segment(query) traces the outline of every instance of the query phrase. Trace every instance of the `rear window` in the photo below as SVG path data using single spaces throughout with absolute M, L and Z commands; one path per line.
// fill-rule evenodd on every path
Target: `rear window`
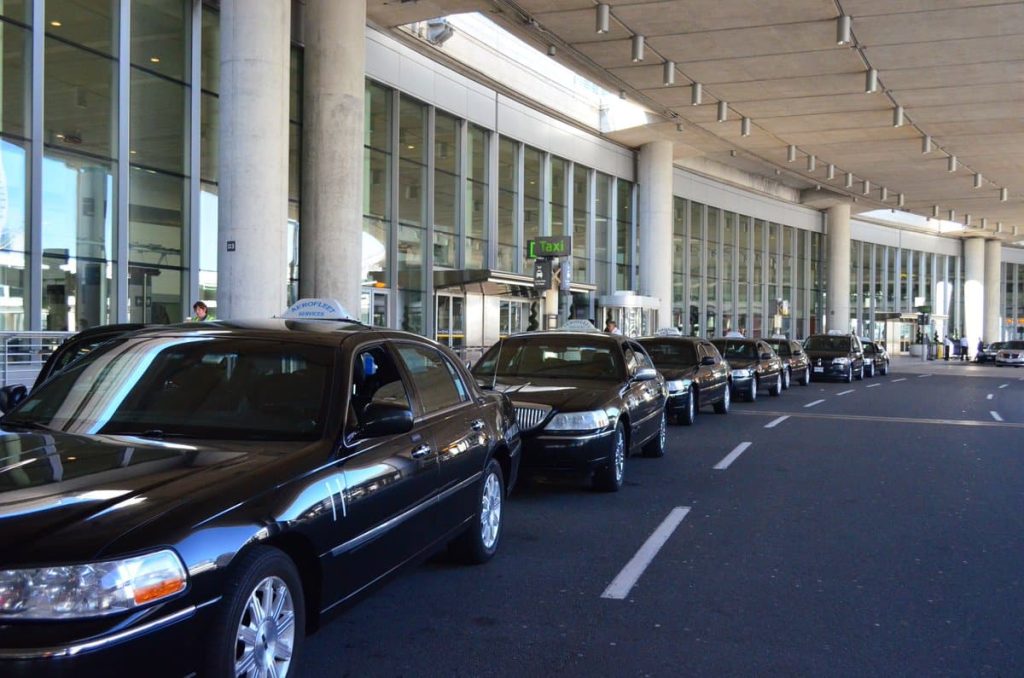
M 640 342 L 650 356 L 656 367 L 688 367 L 696 365 L 698 361 L 694 344 L 687 341 L 682 341 L 665 339 L 663 340 L 644 340 Z
M 847 336 L 816 335 L 809 338 L 805 344 L 805 350 L 813 351 L 850 352 L 850 338 Z
M 767 343 L 781 356 L 791 356 L 791 351 L 789 342 L 785 340 L 769 340 Z
M 747 359 L 757 359 L 756 347 L 754 343 L 745 341 L 735 340 L 716 340 L 711 343 L 717 348 L 724 358 Z

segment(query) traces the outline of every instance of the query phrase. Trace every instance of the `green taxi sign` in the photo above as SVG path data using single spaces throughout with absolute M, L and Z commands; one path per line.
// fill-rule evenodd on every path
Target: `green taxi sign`
M 542 236 L 527 241 L 527 257 L 536 259 L 541 258 L 567 257 L 571 255 L 572 251 L 571 236 Z

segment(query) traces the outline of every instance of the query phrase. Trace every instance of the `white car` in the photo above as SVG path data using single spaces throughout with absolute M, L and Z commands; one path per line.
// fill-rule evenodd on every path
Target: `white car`
M 1024 364 L 1024 341 L 1011 341 L 1004 343 L 1000 350 L 996 353 L 995 362 L 997 366 L 1010 366 L 1019 367 Z

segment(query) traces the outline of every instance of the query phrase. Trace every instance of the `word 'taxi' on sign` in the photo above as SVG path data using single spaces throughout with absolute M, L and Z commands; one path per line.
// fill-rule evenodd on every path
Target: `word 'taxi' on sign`
M 570 255 L 572 250 L 571 240 L 571 236 L 543 236 L 534 239 L 528 240 L 527 245 L 528 258 L 550 258 Z

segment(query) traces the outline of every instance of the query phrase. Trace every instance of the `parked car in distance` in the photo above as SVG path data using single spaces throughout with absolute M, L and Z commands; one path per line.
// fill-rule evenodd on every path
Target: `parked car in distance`
M 795 378 L 799 384 L 806 386 L 811 382 L 810 364 L 806 354 L 798 341 L 788 339 L 784 337 L 773 337 L 765 340 L 775 351 L 783 362 L 784 369 L 782 375 L 784 389 L 788 389 Z
M 697 413 L 701 407 L 713 405 L 716 413 L 727 414 L 731 404 L 730 379 L 730 368 L 713 344 L 704 339 L 668 334 L 639 339 L 638 343 L 645 349 L 656 367 L 665 379 L 668 392 L 667 410 L 670 418 L 680 424 L 689 425 L 694 423 Z
M 594 488 L 603 491 L 618 491 L 623 483 L 626 457 L 637 451 L 654 458 L 664 455 L 666 439 L 666 393 L 664 381 L 639 343 L 623 336 L 591 331 L 532 332 L 510 336 L 491 347 L 471 370 L 479 386 L 504 392 L 513 402 L 522 438 L 522 467 L 536 473 L 591 473 Z
M 814 379 L 834 378 L 850 383 L 854 378 L 863 379 L 865 374 L 865 360 L 863 348 L 859 339 L 856 335 L 844 333 L 813 334 L 804 341 L 804 349 L 810 361 Z
M 996 362 L 996 358 L 999 351 L 1010 342 L 993 342 L 983 347 L 983 349 L 977 352 L 975 360 L 979 363 Z
M 780 358 L 766 341 L 762 339 L 730 338 L 715 338 L 712 343 L 731 367 L 731 387 L 734 395 L 741 395 L 750 402 L 755 401 L 761 388 L 767 388 L 769 395 L 780 396 L 783 389 L 782 373 L 783 365 Z
M 510 402 L 500 394 L 482 392 L 450 351 L 418 335 L 364 327 L 338 309 L 337 320 L 307 320 L 300 301 L 284 319 L 155 327 L 124 334 L 95 348 L 38 386 L 0 420 L 0 675 L 111 675 L 144 666 L 146 675 L 299 675 L 304 635 L 332 611 L 399 568 L 449 544 L 466 562 L 483 562 L 494 556 L 501 539 L 504 499 L 517 476 L 520 442 Z
M 890 357 L 883 343 L 864 338 L 861 342 L 863 349 L 866 376 L 872 377 L 876 375 L 888 375 L 890 367 Z
M 1024 341 L 1006 341 L 997 353 L 995 362 L 997 366 L 1010 366 L 1019 367 L 1024 364 Z

